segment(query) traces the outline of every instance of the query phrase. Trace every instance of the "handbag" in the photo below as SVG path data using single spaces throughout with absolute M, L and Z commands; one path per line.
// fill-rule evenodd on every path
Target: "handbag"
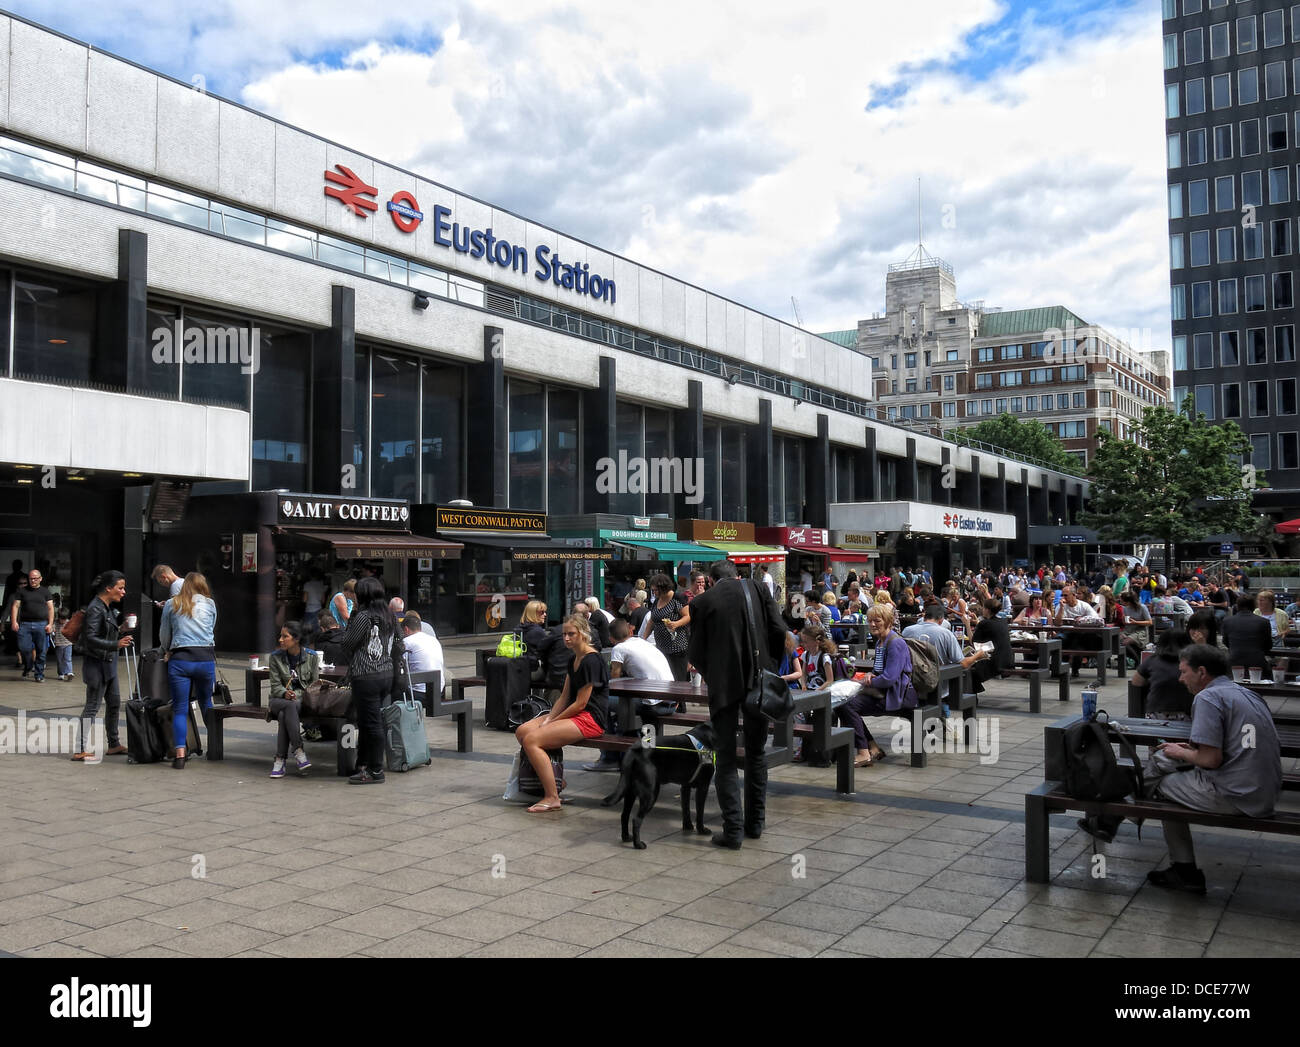
M 212 697 L 215 704 L 225 705 L 229 705 L 233 704 L 233 698 L 229 687 L 219 669 L 217 675 L 217 679 L 213 687 L 213 693 Z
M 787 683 L 778 675 L 763 667 L 752 595 L 748 581 L 741 579 L 746 607 L 746 622 L 753 654 L 754 674 L 743 707 L 746 716 L 764 716 L 774 721 L 781 721 L 789 719 L 795 708 L 793 695 Z
M 83 628 L 86 615 L 85 610 L 82 609 L 75 612 L 64 625 L 61 630 L 63 637 L 75 644 L 79 639 Z
M 303 715 L 321 718 L 348 718 L 352 705 L 352 691 L 350 687 L 336 685 L 327 680 L 320 680 L 303 688 L 300 701 Z
M 516 633 L 504 636 L 500 639 L 496 652 L 496 657 L 517 658 L 525 656 L 528 647 L 520 635 Z

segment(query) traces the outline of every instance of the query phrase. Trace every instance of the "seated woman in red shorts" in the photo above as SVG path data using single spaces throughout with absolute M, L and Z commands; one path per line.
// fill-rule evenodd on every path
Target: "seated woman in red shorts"
M 593 649 L 588 619 L 583 615 L 572 615 L 562 623 L 563 642 L 573 653 L 561 695 L 551 710 L 520 726 L 515 733 L 525 756 L 533 766 L 544 789 L 543 799 L 528 808 L 529 814 L 560 810 L 561 804 L 547 750 L 606 733 L 609 685 L 608 670 L 600 654 Z

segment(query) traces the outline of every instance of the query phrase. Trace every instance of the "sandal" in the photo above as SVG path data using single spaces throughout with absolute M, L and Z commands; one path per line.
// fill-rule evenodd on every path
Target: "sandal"
M 866 767 L 871 765 L 876 762 L 868 752 L 868 755 L 859 757 L 855 759 L 854 764 L 855 767 Z
M 562 805 L 562 801 L 559 803 L 552 804 L 544 802 L 539 802 L 527 808 L 527 813 L 543 813 L 560 810 Z

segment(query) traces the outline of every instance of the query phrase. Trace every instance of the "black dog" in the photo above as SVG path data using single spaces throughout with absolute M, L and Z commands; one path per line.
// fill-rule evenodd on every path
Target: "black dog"
M 709 834 L 704 824 L 704 806 L 714 771 L 713 754 L 715 739 L 711 724 L 703 723 L 683 735 L 663 737 L 652 750 L 638 746 L 628 751 L 623 758 L 620 780 L 614 792 L 602 801 L 603 806 L 612 806 L 623 799 L 622 841 L 632 841 L 635 849 L 647 848 L 640 836 L 641 823 L 657 802 L 661 782 L 681 784 L 683 831 Z M 690 802 L 693 791 L 696 799 L 696 825 L 691 821 Z M 633 805 L 639 799 L 639 807 L 629 832 L 629 818 Z M 698 752 L 689 739 L 695 738 L 703 748 Z

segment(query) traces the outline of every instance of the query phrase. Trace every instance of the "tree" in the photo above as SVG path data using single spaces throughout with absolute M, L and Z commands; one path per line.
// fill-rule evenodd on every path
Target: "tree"
M 1037 460 L 1050 467 L 1073 473 L 1079 471 L 1080 461 L 1066 451 L 1058 437 L 1043 423 L 1031 420 L 1022 422 L 1010 413 L 1004 413 L 999 416 L 949 434 L 954 439 L 960 442 L 967 438 L 1028 458 Z
M 1249 533 L 1258 523 L 1250 505 L 1259 477 L 1251 467 L 1240 464 L 1251 455 L 1250 441 L 1235 423 L 1208 424 L 1204 414 L 1193 415 L 1193 397 L 1187 397 L 1180 412 L 1165 405 L 1147 407 L 1130 440 L 1102 431 L 1098 451 L 1087 473 L 1092 483 L 1091 503 L 1081 522 L 1099 531 L 1103 541 L 1161 540 L 1165 546 L 1167 571 L 1173 563 L 1173 544 L 1202 541 L 1214 533 Z

